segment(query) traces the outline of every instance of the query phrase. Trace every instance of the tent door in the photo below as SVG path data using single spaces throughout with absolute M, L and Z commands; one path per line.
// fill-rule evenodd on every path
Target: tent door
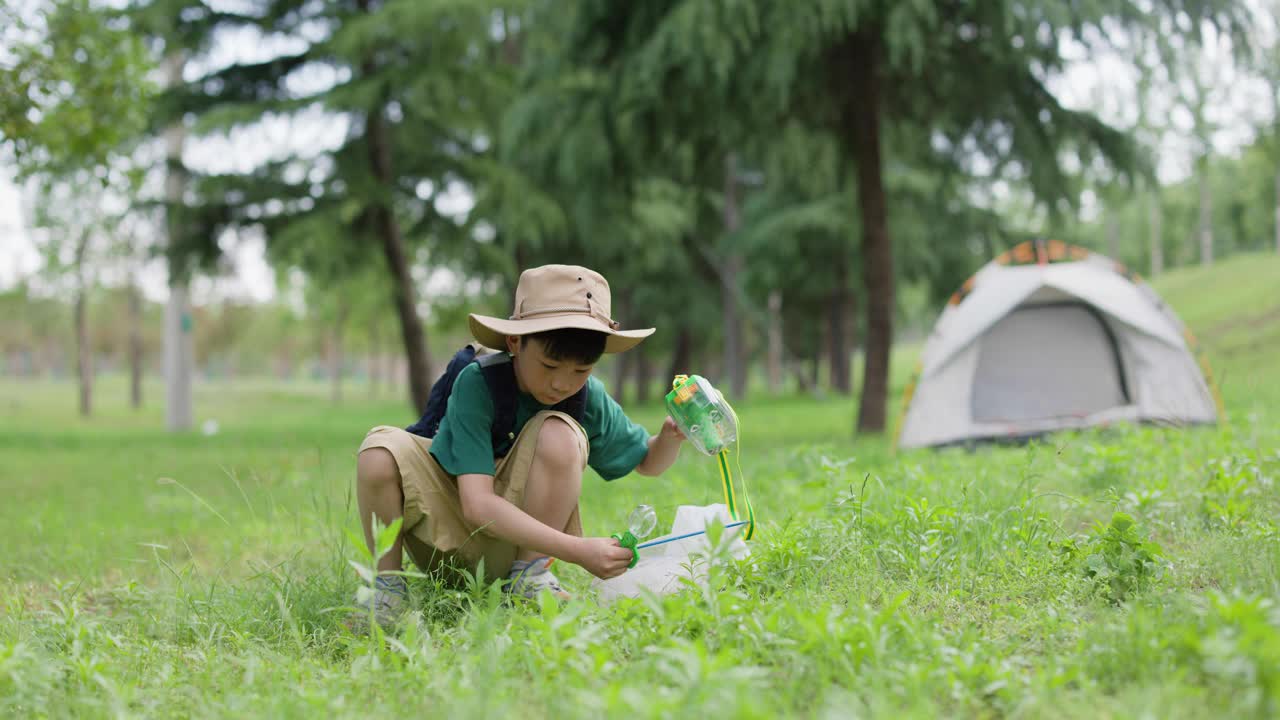
M 1001 423 L 1083 416 L 1129 403 L 1119 350 L 1112 332 L 1098 312 L 1084 303 L 1073 302 L 1021 306 L 992 326 L 979 340 L 979 356 L 974 378 L 971 409 L 975 421 Z

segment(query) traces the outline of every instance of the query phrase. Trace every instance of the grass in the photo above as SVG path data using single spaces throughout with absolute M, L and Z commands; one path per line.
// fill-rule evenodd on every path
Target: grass
M 1230 417 L 1217 427 L 1183 431 L 1143 427 L 1061 435 L 1029 447 L 891 454 L 882 438 L 848 439 L 855 404 L 845 397 L 756 399 L 740 404 L 744 433 L 742 460 L 761 522 L 750 563 L 715 565 L 709 591 L 601 606 L 585 596 L 566 605 L 507 606 L 485 582 L 458 591 L 415 579 L 411 620 L 396 637 L 355 637 L 341 628 L 342 611 L 358 585 L 345 532 L 357 527 L 350 488 L 355 448 L 369 426 L 408 422 L 400 397 L 361 398 L 333 407 L 323 387 L 306 384 L 201 384 L 195 398 L 200 420 L 217 419 L 217 434 L 165 434 L 158 406 L 133 414 L 119 380 L 103 381 L 96 417 L 79 421 L 69 385 L 0 380 L 0 546 L 0 716 L 355 716 L 692 717 L 702 716 L 1265 717 L 1280 714 L 1280 406 L 1278 318 L 1241 338 L 1231 324 L 1273 296 L 1274 258 L 1222 263 L 1208 274 L 1173 274 L 1157 286 L 1198 332 L 1222 378 Z M 714 463 L 688 451 L 664 477 L 587 482 L 582 503 L 588 533 L 616 532 L 634 504 L 650 502 L 668 524 L 676 505 L 719 501 Z M 586 589 L 587 574 L 569 566 L 560 573 L 569 586 Z M 652 428 L 662 411 L 651 405 L 634 414 Z

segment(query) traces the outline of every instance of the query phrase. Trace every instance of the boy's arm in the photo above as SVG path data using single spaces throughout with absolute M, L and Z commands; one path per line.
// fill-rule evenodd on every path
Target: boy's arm
M 458 485 L 463 514 L 468 522 L 519 547 L 523 547 L 571 562 L 578 563 L 578 542 L 581 538 L 558 531 L 542 523 L 494 492 L 493 488 L 494 476 L 482 474 L 463 474 L 458 476 Z
M 634 471 L 640 475 L 655 476 L 659 475 L 670 467 L 677 459 L 681 443 L 686 439 L 672 418 L 668 416 L 657 434 L 650 437 L 648 441 L 648 451 L 645 457 Z
M 600 537 L 580 538 L 551 528 L 493 492 L 493 476 L 482 474 L 463 474 L 458 477 L 461 504 L 467 521 L 519 547 L 555 557 L 579 565 L 599 578 L 615 577 L 626 571 L 633 555 L 633 550 L 621 547 L 616 539 Z

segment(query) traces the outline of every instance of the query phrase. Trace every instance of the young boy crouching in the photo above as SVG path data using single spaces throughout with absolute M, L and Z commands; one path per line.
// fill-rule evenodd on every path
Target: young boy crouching
M 516 289 L 513 314 L 507 319 L 470 314 L 470 331 L 482 346 L 504 348 L 504 352 L 481 356 L 458 371 L 441 417 L 433 417 L 431 406 L 419 422 L 405 429 L 388 426 L 373 427 L 360 446 L 357 464 L 357 498 L 367 544 L 373 550 L 372 516 L 387 524 L 403 517 L 400 539 L 378 562 L 379 573 L 401 571 L 402 546 L 417 566 L 428 572 L 449 560 L 475 570 L 482 559 L 486 575 L 507 577 L 507 591 L 529 598 L 545 591 L 565 600 L 570 596 L 548 569 L 554 557 L 579 565 L 601 579 L 625 572 L 633 553 L 609 537 L 584 537 L 578 507 L 584 469 L 589 465 L 607 481 L 635 472 L 655 477 L 675 462 L 683 436 L 669 417 L 653 437 L 628 417 L 591 372 L 602 354 L 627 351 L 655 330 L 621 330 L 611 317 L 608 281 L 594 271 L 578 266 L 548 265 L 523 271 Z M 372 599 L 379 622 L 392 622 L 402 608 L 406 590 L 402 576 L 379 574 Z

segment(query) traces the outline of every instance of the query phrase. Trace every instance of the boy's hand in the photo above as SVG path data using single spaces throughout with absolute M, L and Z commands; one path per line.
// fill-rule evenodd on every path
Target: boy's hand
M 673 419 L 668 415 L 664 420 L 663 424 L 659 432 L 659 436 L 663 439 L 682 441 L 686 440 L 686 436 Z
M 675 462 L 682 443 L 687 439 L 683 432 L 672 418 L 668 415 L 663 422 L 657 433 L 649 438 L 647 452 L 643 461 L 635 468 L 635 472 L 641 475 L 654 476 L 661 474 Z
M 616 539 L 609 537 L 581 538 L 581 548 L 576 563 L 597 577 L 604 579 L 615 577 L 626 571 L 633 557 L 633 551 L 627 548 L 621 547 Z

